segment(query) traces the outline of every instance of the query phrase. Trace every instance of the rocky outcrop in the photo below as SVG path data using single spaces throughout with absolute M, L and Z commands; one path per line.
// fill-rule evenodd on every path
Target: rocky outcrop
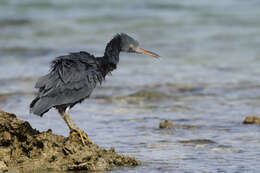
M 255 124 L 260 125 L 260 118 L 259 118 L 255 116 L 248 116 L 244 119 L 243 124 Z
M 110 170 L 118 166 L 125 166 L 127 167 L 140 165 L 140 161 L 134 158 L 117 154 L 113 148 L 107 150 L 94 144 L 83 145 L 77 135 L 72 133 L 69 137 L 65 137 L 53 134 L 51 130 L 40 132 L 32 128 L 28 122 L 19 119 L 13 114 L 1 111 L 0 112 L 0 172 L 6 171 L 17 170 L 16 172 L 25 172 L 45 170 L 69 171 L 72 170 Z

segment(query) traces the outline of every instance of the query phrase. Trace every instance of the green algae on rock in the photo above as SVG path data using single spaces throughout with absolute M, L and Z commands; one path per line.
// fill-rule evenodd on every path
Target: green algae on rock
M 260 118 L 259 118 L 255 116 L 248 116 L 244 119 L 243 124 L 255 124 L 260 125 Z
M 126 96 L 121 96 L 113 98 L 112 101 L 118 102 L 122 102 L 122 103 L 126 102 L 127 103 L 131 103 L 135 104 L 146 101 L 155 101 L 160 100 L 166 98 L 167 98 L 171 97 L 161 92 L 157 91 L 143 90 L 141 90 L 137 92 Z
M 107 150 L 94 144 L 88 144 L 84 146 L 81 144 L 80 140 L 77 136 L 72 134 L 68 137 L 65 137 L 53 134 L 51 130 L 44 132 L 40 132 L 32 128 L 28 122 L 17 119 L 16 115 L 1 111 L 0 112 L 0 165 L 1 171 L 10 171 L 15 170 L 19 172 L 42 171 L 46 170 L 65 171 L 76 171 L 83 170 L 96 171 L 98 170 L 103 171 L 110 170 L 118 166 L 124 166 L 129 167 L 141 165 L 140 161 L 134 158 L 117 154 L 113 148 Z

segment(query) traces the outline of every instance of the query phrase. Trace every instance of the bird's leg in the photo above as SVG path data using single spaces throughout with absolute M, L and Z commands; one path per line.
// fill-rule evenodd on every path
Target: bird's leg
M 68 107 L 65 112 L 64 117 L 66 119 L 65 123 L 67 121 L 68 124 L 67 124 L 69 127 L 71 131 L 75 131 L 80 137 L 83 144 L 84 146 L 85 144 L 85 139 L 88 143 L 92 143 L 92 141 L 90 140 L 85 132 L 77 127 L 76 125 L 71 119 L 68 113 L 68 109 L 69 111 Z
M 92 143 L 92 141 L 90 140 L 85 132 L 77 127 L 74 122 L 70 119 L 70 117 L 68 113 L 65 113 L 65 118 L 69 123 L 67 124 L 70 124 L 69 127 L 71 131 L 75 131 L 80 137 L 83 144 L 84 146 L 85 144 L 85 140 L 90 143 Z M 73 126 L 70 126 L 71 125 Z
M 72 127 L 77 128 L 78 128 L 76 124 L 72 121 L 67 111 L 64 116 L 65 116 L 66 120 L 70 123 Z
M 73 128 L 68 121 L 65 116 L 65 114 L 60 114 L 60 115 L 63 119 L 71 131 Z

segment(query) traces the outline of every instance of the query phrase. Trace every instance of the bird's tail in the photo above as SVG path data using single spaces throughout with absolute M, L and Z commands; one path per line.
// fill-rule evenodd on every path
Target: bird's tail
M 43 99 L 37 96 L 30 104 L 30 113 L 32 113 L 36 115 L 43 116 L 44 113 L 48 112 L 50 108 L 48 104 L 43 104 L 42 100 Z

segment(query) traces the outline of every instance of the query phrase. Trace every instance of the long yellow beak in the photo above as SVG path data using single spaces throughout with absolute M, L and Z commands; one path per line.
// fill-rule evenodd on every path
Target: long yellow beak
M 143 54 L 154 57 L 155 58 L 159 58 L 160 56 L 158 54 L 145 50 L 141 48 L 136 48 L 133 50 L 137 53 Z

